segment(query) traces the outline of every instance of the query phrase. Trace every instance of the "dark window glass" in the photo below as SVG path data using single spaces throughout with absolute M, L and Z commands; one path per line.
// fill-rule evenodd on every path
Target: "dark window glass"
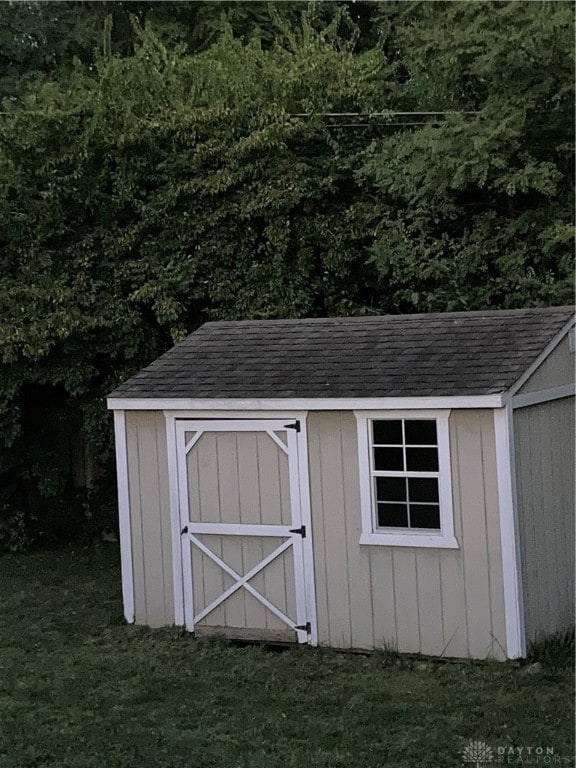
M 409 498 L 410 502 L 439 502 L 438 485 L 438 480 L 435 478 L 408 478 Z
M 373 421 L 373 444 L 386 444 L 401 445 L 403 441 L 402 436 L 402 424 L 401 420 L 385 420 L 381 421 Z
M 377 470 L 387 471 L 400 470 L 404 470 L 403 452 L 402 448 L 374 448 L 374 468 Z
M 405 420 L 405 437 L 407 445 L 437 445 L 437 440 L 436 421 L 432 420 Z
M 438 460 L 437 449 L 433 448 L 406 448 L 407 471 L 424 472 L 428 471 L 431 472 L 438 471 Z
M 376 491 L 377 501 L 406 501 L 407 497 L 406 492 L 406 479 L 402 477 L 376 477 Z M 417 499 L 420 501 L 423 499 Z
M 440 513 L 438 505 L 419 505 L 410 504 L 410 523 L 412 528 L 423 528 L 440 530 Z
M 378 503 L 378 525 L 381 527 L 408 527 L 408 521 L 407 504 L 388 504 Z

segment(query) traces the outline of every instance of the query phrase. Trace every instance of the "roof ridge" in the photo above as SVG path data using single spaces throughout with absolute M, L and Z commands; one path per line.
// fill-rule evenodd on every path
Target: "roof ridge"
M 534 307 L 507 309 L 468 310 L 460 311 L 441 312 L 369 315 L 315 317 L 293 318 L 272 318 L 233 320 L 217 320 L 204 322 L 197 330 L 204 328 L 217 326 L 221 327 L 226 326 L 276 324 L 289 324 L 294 325 L 303 323 L 358 322 L 376 322 L 384 319 L 391 320 L 405 320 L 414 321 L 435 318 L 464 317 L 468 318 L 479 317 L 488 317 L 492 315 L 522 315 L 534 313 L 539 314 L 549 313 L 554 314 L 571 311 L 573 313 L 576 309 L 573 305 L 558 305 L 549 307 Z

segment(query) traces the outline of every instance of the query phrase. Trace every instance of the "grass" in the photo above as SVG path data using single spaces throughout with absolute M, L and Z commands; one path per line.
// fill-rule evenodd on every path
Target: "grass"
M 575 635 L 574 628 L 546 638 L 539 642 L 531 645 L 528 649 L 528 661 L 533 663 L 538 662 L 545 664 L 551 667 L 568 667 L 574 665 L 575 653 Z
M 0 768 L 275 768 L 392 768 L 464 766 L 460 752 L 470 740 L 483 740 L 494 748 L 550 746 L 558 757 L 570 759 L 573 754 L 572 669 L 547 665 L 540 674 L 526 675 L 514 664 L 414 664 L 387 653 L 359 656 L 306 648 L 277 653 L 257 647 L 238 648 L 221 642 L 200 642 L 174 628 L 155 630 L 124 625 L 121 615 L 117 554 L 112 544 L 94 550 L 4 556 L 0 562 Z

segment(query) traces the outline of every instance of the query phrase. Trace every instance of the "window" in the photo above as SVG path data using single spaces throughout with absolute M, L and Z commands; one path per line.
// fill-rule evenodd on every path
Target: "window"
M 454 537 L 450 474 L 448 427 L 449 412 L 416 412 L 356 413 L 358 425 L 362 517 L 363 527 L 360 543 L 405 546 L 420 546 L 454 548 L 458 546 Z

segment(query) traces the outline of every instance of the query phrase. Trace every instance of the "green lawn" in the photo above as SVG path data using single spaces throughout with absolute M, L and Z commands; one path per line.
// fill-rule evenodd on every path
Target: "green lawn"
M 449 766 L 465 766 L 459 751 L 471 740 L 481 740 L 496 748 L 549 746 L 565 765 L 573 754 L 572 669 L 550 667 L 535 675 L 522 674 L 516 665 L 432 664 L 421 670 L 405 659 L 400 666 L 383 655 L 357 656 L 305 648 L 279 653 L 255 647 L 237 648 L 215 642 L 199 642 L 175 629 L 153 630 L 125 626 L 121 617 L 119 564 L 113 544 L 96 550 L 2 557 L 0 566 L 0 768 L 59 766 L 70 768 L 150 768 L 282 768 L 318 766 L 326 768 Z

